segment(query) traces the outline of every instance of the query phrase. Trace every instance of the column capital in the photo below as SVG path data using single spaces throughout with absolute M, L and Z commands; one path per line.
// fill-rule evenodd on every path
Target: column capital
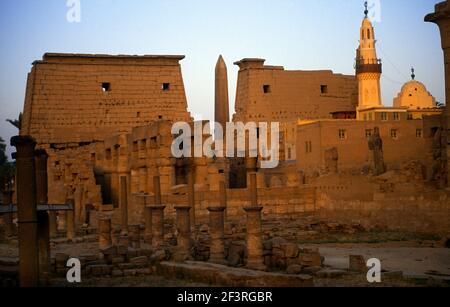
M 210 212 L 222 212 L 227 208 L 223 206 L 210 206 L 206 208 L 208 209 L 207 210 Z
M 263 208 L 262 206 L 250 206 L 242 208 L 247 212 L 260 212 L 264 209 Z

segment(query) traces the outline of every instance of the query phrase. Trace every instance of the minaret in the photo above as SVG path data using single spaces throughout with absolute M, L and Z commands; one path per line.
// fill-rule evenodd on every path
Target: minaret
M 222 124 L 224 130 L 228 121 L 229 123 L 229 107 L 228 86 L 227 71 L 227 67 L 223 58 L 222 55 L 220 55 L 216 65 L 215 72 L 215 122 Z
M 381 60 L 377 58 L 375 33 L 371 22 L 368 17 L 368 6 L 366 0 L 365 5 L 365 15 L 360 32 L 360 45 L 357 51 L 355 69 L 359 87 L 359 101 L 358 110 L 374 107 L 382 107 L 381 98 L 380 81 L 382 70 Z

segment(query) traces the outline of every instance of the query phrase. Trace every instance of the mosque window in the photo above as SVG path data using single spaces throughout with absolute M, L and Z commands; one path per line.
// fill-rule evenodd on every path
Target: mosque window
M 422 129 L 417 129 L 416 132 L 416 137 L 418 138 L 422 138 L 423 133 Z
M 382 112 L 381 115 L 381 120 L 383 121 L 387 121 L 388 120 L 388 116 L 386 112 Z
M 263 92 L 266 94 L 271 93 L 271 89 L 270 85 L 263 85 Z
M 328 86 L 326 85 L 321 85 L 321 94 L 327 94 L 328 92 Z
M 305 143 L 306 147 L 306 152 L 307 154 L 312 152 L 312 142 L 310 141 L 308 141 Z
M 162 86 L 162 90 L 165 91 L 169 91 L 170 89 L 170 83 L 163 83 Z
M 391 138 L 394 139 L 398 139 L 398 130 L 396 129 L 391 129 Z
M 367 35 L 368 39 L 371 39 L 371 33 L 369 28 L 367 31 Z
M 102 85 L 102 90 L 103 92 L 107 92 L 111 91 L 111 84 L 107 82 L 103 82 Z
M 395 121 L 399 121 L 400 120 L 400 116 L 398 112 L 394 112 L 393 115 L 393 117 Z
M 340 129 L 339 132 L 339 139 L 342 140 L 346 140 L 347 138 L 347 131 L 344 129 Z

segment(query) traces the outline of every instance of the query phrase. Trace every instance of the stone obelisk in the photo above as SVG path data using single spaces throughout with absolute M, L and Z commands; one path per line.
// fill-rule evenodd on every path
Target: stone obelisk
M 216 65 L 215 72 L 215 122 L 220 123 L 225 130 L 227 121 L 229 123 L 229 103 L 228 88 L 227 67 L 223 58 L 222 55 L 220 55 Z

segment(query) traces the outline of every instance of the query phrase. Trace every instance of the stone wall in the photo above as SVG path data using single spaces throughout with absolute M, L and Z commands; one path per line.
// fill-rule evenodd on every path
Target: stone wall
M 287 71 L 282 67 L 264 66 L 264 59 L 244 59 L 236 63 L 240 68 L 238 79 L 234 121 L 270 122 L 275 121 L 283 122 L 300 119 L 309 119 L 332 118 L 330 113 L 340 111 L 354 111 L 357 105 L 358 95 L 358 86 L 355 76 L 335 74 L 331 71 Z
M 331 149 L 337 149 L 336 162 L 338 171 L 355 171 L 357 175 L 365 168 L 371 167 L 373 160 L 373 154 L 369 149 L 367 134 L 369 130 L 373 133 L 375 127 L 379 127 L 383 145 L 384 161 L 389 169 L 397 169 L 404 161 L 416 160 L 420 161 L 425 165 L 431 166 L 433 164 L 432 149 L 434 134 L 433 128 L 439 127 L 439 123 L 435 123 L 436 127 L 430 122 L 425 122 L 421 120 L 381 121 L 328 120 L 300 124 L 297 129 L 297 161 L 299 170 L 309 174 L 317 174 L 329 172 L 333 161 L 327 161 L 326 152 Z M 392 134 L 392 130 L 396 130 L 396 138 Z M 419 129 L 421 134 L 417 134 Z M 309 148 L 305 147 L 307 143 Z
M 319 196 L 317 204 L 317 216 L 323 218 L 338 221 L 341 223 L 355 223 L 363 225 L 366 229 L 397 230 L 409 232 L 447 234 L 450 230 L 450 193 L 446 192 L 441 192 L 434 195 L 428 195 L 390 198 L 382 195 L 381 199 L 369 201 L 351 200 L 335 200 L 323 195 Z
M 187 103 L 179 61 L 185 56 L 122 56 L 63 54 L 44 54 L 42 61 L 35 61 L 28 78 L 21 135 L 29 135 L 35 138 L 38 144 L 83 143 L 102 140 L 106 137 L 121 132 L 129 132 L 133 127 L 146 125 L 155 120 L 162 119 L 177 121 L 190 121 L 190 116 L 187 110 Z

